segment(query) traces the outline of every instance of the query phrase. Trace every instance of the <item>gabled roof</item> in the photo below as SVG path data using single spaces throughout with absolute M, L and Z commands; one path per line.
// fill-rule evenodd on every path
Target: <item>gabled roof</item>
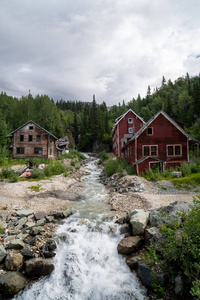
M 116 120 L 118 120 L 114 125 L 112 129 L 112 133 L 113 132 L 115 128 L 124 117 L 130 112 L 131 112 L 138 118 L 144 123 L 142 124 L 145 124 L 144 120 L 139 116 L 131 109 L 128 110 L 128 111 L 117 118 Z
M 140 164 L 142 162 L 148 159 L 149 158 L 150 158 L 157 161 L 162 162 L 163 162 L 163 161 L 153 156 L 147 156 L 143 157 L 132 164 L 135 165 Z
M 168 121 L 172 123 L 177 129 L 191 141 L 193 141 L 197 143 L 200 143 L 200 141 L 199 141 L 195 139 L 185 132 L 183 128 L 178 125 L 169 115 L 162 110 L 155 115 L 138 131 L 135 134 L 128 142 L 127 144 L 128 144 L 134 140 L 142 134 L 151 124 L 157 117 L 161 114 L 168 119 Z
M 15 132 L 16 132 L 28 124 L 31 123 L 35 124 L 35 125 L 50 135 L 55 139 L 57 140 L 58 138 L 42 127 L 33 121 L 31 120 L 29 120 L 29 121 L 25 123 L 15 130 L 5 137 L 12 137 Z

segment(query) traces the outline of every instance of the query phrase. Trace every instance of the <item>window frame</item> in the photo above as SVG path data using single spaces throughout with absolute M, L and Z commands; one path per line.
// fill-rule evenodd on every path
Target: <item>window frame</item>
M 128 132 L 129 134 L 133 133 L 133 128 L 131 127 L 128 128 Z M 131 129 L 131 133 L 130 131 Z
M 28 135 L 28 142 L 33 142 L 33 135 Z
M 152 136 L 153 134 L 153 127 L 148 127 L 147 130 L 147 134 L 148 136 Z M 148 130 L 151 129 L 152 133 L 149 133 Z
M 20 135 L 20 142 L 24 142 L 24 135 Z
M 142 147 L 142 151 L 143 157 L 151 156 L 154 157 L 158 157 L 158 145 L 143 145 Z M 152 155 L 152 151 L 153 153 L 152 148 L 152 147 L 156 147 L 156 154 L 154 155 Z M 145 151 L 145 147 L 148 148 L 148 155 L 144 155 Z
M 37 135 L 36 138 L 36 142 L 41 142 L 41 135 Z
M 133 118 L 128 118 L 128 124 L 133 124 Z
M 169 144 L 171 145 L 166 145 L 167 149 L 166 148 L 167 156 L 168 157 L 175 157 L 180 156 L 178 157 L 182 156 L 182 145 L 180 144 Z M 172 155 L 171 153 L 170 155 L 169 152 L 168 147 L 172 147 L 173 151 Z M 176 147 L 179 147 L 180 151 L 180 154 L 176 154 Z
M 43 155 L 43 148 L 41 147 L 34 147 L 34 154 L 37 155 Z M 41 150 L 41 154 L 40 152 Z
M 19 155 L 24 155 L 25 153 L 25 148 L 23 147 L 17 147 L 16 150 L 16 154 Z

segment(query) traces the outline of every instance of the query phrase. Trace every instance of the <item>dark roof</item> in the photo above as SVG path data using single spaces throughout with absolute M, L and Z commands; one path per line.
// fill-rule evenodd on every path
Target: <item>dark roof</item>
M 58 138 L 42 127 L 33 121 L 31 120 L 29 120 L 29 121 L 25 123 L 15 130 L 5 137 L 12 137 L 15 132 L 16 132 L 28 124 L 31 123 L 35 124 L 36 126 L 43 130 L 50 135 L 55 139 L 57 140 Z

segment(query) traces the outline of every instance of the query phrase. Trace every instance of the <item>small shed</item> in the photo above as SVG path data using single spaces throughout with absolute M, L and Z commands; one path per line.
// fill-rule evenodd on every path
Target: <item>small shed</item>
M 13 158 L 30 158 L 34 157 L 51 158 L 53 159 L 58 157 L 61 151 L 58 150 L 56 146 L 58 138 L 45 129 L 31 120 L 30 120 L 12 132 L 8 135 L 6 137 L 11 139 L 11 143 L 9 143 L 10 149 L 12 149 L 12 154 Z

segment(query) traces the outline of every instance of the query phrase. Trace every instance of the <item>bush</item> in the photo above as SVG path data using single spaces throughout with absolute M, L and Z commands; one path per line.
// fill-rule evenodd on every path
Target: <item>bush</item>
M 0 178 L 3 179 L 10 179 L 11 182 L 15 182 L 19 181 L 19 177 L 18 173 L 17 173 L 9 167 L 3 167 L 0 174 Z
M 55 162 L 50 164 L 45 167 L 45 171 L 44 171 L 46 176 L 48 177 L 56 175 L 60 175 L 60 174 L 64 173 L 65 175 L 69 173 L 68 172 L 72 170 L 71 168 L 64 166 L 61 162 L 57 161 Z
M 121 158 L 119 157 L 118 156 L 116 160 L 108 160 L 105 166 L 105 168 L 104 170 L 107 176 L 110 176 L 114 174 L 115 173 L 119 173 L 117 174 L 121 177 L 125 175 L 126 174 L 130 175 L 134 175 L 135 173 L 134 168 L 132 167 L 125 161 Z
M 32 172 L 31 173 L 31 178 L 36 179 L 44 179 L 46 177 L 44 171 L 38 168 L 33 168 Z
M 109 159 L 109 156 L 107 152 L 105 151 L 107 150 L 105 150 L 101 151 L 98 155 L 99 160 L 98 164 L 100 164 Z
M 186 276 L 190 291 L 194 295 L 200 295 L 200 201 L 200 196 L 199 199 L 195 199 L 193 205 L 190 206 L 190 211 L 186 213 L 184 211 L 178 214 L 179 217 L 181 217 L 182 222 L 178 221 L 181 219 L 170 220 L 169 224 L 161 225 L 162 242 L 163 246 L 164 247 L 160 248 L 161 254 L 165 261 L 165 267 L 168 274 L 169 278 L 176 276 L 181 273 Z
M 69 152 L 64 154 L 62 154 L 59 156 L 59 160 L 65 159 L 69 158 L 67 159 L 74 159 L 78 158 L 79 162 L 80 161 L 85 159 L 85 157 L 82 153 L 77 150 L 71 149 L 69 149 Z

